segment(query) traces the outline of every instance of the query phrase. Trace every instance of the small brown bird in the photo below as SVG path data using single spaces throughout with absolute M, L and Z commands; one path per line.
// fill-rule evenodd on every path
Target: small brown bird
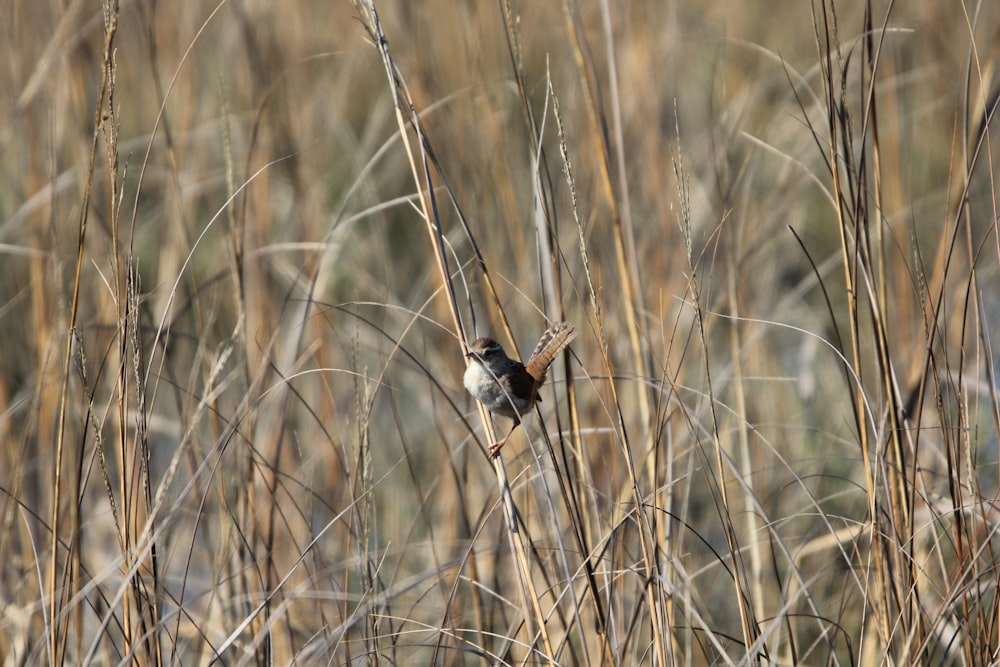
M 513 425 L 505 437 L 490 447 L 490 456 L 494 458 L 520 423 L 520 417 L 530 411 L 536 402 L 542 400 L 538 393 L 545 380 L 547 369 L 557 356 L 569 345 L 576 335 L 574 327 L 570 323 L 562 322 L 551 327 L 545 331 L 526 364 L 508 357 L 501 345 L 491 338 L 478 338 L 470 347 L 466 356 L 471 360 L 464 374 L 464 385 L 470 394 L 480 402 L 492 413 L 513 419 Z

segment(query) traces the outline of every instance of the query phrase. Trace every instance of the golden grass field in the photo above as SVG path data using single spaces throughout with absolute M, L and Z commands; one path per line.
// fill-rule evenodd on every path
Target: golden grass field
M 999 122 L 990 122 L 1000 95 L 1000 3 L 835 0 L 478 2 L 392 0 L 163 2 L 10 0 L 0 10 L 0 505 L 0 656 L 3 664 L 148 665 L 1000 665 L 1000 398 L 993 338 L 1000 339 Z M 511 422 L 490 419 L 462 389 L 466 344 L 484 334 L 525 356 L 550 322 L 571 321 L 580 335 L 550 370 L 541 405 L 493 461 L 485 450 Z

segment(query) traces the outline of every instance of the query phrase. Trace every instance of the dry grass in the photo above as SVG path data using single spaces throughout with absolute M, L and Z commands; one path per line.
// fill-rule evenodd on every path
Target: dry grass
M 0 652 L 6 664 L 648 664 L 981 665 L 999 663 L 998 522 L 1000 406 L 992 339 L 1000 324 L 997 172 L 988 113 L 996 101 L 1000 8 L 993 3 L 680 3 L 523 3 L 385 2 L 211 3 L 42 3 L 14 0 L 2 12 L 0 171 Z M 525 354 L 549 321 L 571 320 L 581 335 L 551 372 L 539 418 L 530 417 L 494 463 L 484 455 L 494 427 L 461 390 L 464 342 L 488 332 Z

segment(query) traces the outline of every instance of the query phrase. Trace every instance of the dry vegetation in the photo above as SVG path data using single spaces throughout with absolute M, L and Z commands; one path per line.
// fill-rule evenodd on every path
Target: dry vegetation
M 998 2 L 606 2 L 307 1 L 115 2 L 10 0 L 1 9 L 0 104 L 0 654 L 5 664 L 152 664 L 981 665 L 998 663 L 999 388 L 992 341 L 1000 323 L 1000 247 L 991 115 L 998 92 Z M 571 320 L 581 335 L 552 370 L 539 417 L 530 417 L 494 463 L 484 455 L 494 427 L 461 390 L 464 342 L 488 332 L 525 354 L 549 321 Z

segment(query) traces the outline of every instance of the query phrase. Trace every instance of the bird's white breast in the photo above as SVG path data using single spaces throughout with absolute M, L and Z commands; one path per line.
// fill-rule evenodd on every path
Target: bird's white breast
M 478 400 L 486 404 L 488 408 L 492 408 L 488 397 L 492 394 L 501 393 L 495 379 L 483 367 L 480 363 L 475 361 L 469 364 L 464 374 L 463 383 L 468 392 Z
M 464 385 L 468 392 L 486 407 L 490 412 L 514 419 L 518 418 L 519 414 L 523 414 L 532 407 L 529 401 L 510 395 L 496 380 L 493 375 L 478 362 L 474 361 L 468 365 L 463 378 Z

